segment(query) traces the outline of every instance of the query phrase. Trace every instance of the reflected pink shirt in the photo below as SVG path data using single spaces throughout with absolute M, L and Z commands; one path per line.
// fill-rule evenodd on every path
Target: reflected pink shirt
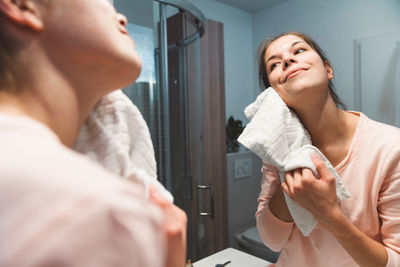
M 158 267 L 163 266 L 165 258 L 163 230 L 162 226 L 163 216 L 159 208 L 145 200 L 142 188 L 118 178 L 85 157 L 63 146 L 55 134 L 42 124 L 27 118 L 7 115 L 0 112 L 0 266 L 7 267 L 83 266 L 88 267 L 144 266 Z
M 371 120 L 361 113 L 357 128 L 347 155 L 341 163 L 335 167 L 343 182 L 353 196 L 339 204 L 345 215 L 351 222 L 368 236 L 384 245 L 388 253 L 387 267 L 400 267 L 400 129 Z M 261 238 L 268 247 L 275 251 L 282 251 L 276 264 L 270 266 L 283 267 L 330 267 L 339 266 L 343 267 L 358 266 L 356 263 L 335 238 L 326 230 L 318 224 L 316 226 L 308 237 L 304 237 L 294 224 L 282 221 L 273 215 L 268 206 L 268 202 L 278 188 L 280 183 L 277 169 L 268 163 L 264 163 L 262 170 L 263 174 L 258 209 L 256 213 L 257 225 Z

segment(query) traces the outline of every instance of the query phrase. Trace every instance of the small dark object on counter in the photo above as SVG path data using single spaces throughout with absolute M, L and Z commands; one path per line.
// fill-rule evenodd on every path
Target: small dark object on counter
M 230 263 L 232 262 L 230 261 L 228 261 L 223 264 L 216 264 L 215 267 L 223 267 L 229 264 Z

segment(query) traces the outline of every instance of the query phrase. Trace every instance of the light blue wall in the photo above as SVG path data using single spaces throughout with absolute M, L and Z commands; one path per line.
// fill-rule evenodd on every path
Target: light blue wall
M 254 62 L 255 58 L 253 52 L 253 34 L 252 15 L 249 13 L 222 3 L 210 0 L 188 0 L 202 11 L 206 18 L 224 23 L 224 50 L 225 72 L 225 82 L 226 114 L 227 120 L 232 114 L 236 119 L 240 119 L 246 123 L 248 121 L 244 115 L 243 111 L 246 106 L 253 101 L 256 95 L 254 93 Z
M 136 46 L 136 50 L 142 61 L 142 69 L 140 74 L 136 81 L 137 82 L 147 82 L 152 84 L 155 83 L 156 78 L 155 75 L 155 66 L 154 61 L 155 63 L 154 48 L 154 34 L 152 28 L 146 27 L 139 25 L 128 23 L 127 26 L 128 31 L 132 39 L 134 39 Z
M 400 0 L 336 0 L 332 1 L 324 0 L 293 0 L 281 5 L 278 5 L 255 13 L 253 18 L 254 28 L 254 52 L 266 36 L 272 36 L 279 33 L 294 30 L 300 31 L 308 34 L 317 41 L 324 50 L 334 67 L 336 88 L 339 95 L 349 108 L 354 108 L 354 60 L 353 45 L 354 39 L 373 34 L 389 31 L 400 28 Z M 377 47 L 375 52 L 379 54 L 379 47 Z M 371 77 L 373 80 L 373 73 Z

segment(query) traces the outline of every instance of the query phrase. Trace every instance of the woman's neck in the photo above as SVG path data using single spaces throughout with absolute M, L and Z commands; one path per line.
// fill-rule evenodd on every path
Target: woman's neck
M 359 117 L 354 114 L 344 111 L 338 108 L 330 96 L 327 96 L 325 101 L 319 101 L 315 103 L 307 103 L 307 107 L 295 109 L 310 135 L 312 140 L 312 144 L 321 150 L 321 151 L 330 161 L 334 166 L 341 162 L 346 156 L 350 147 L 357 125 Z
M 72 146 L 85 119 L 88 115 L 98 99 L 86 100 L 91 99 L 88 95 L 84 102 L 80 93 L 81 88 L 83 93 L 89 89 L 80 87 L 75 84 L 59 73 L 49 62 L 37 60 L 40 65 L 36 64 L 34 69 L 20 71 L 25 74 L 16 76 L 15 90 L 4 90 L 0 91 L 0 111 L 12 114 L 30 117 L 48 126 L 60 138 L 61 142 L 67 146 Z M 26 67 L 32 62 L 26 62 Z M 19 66 L 24 66 L 19 62 Z M 18 77 L 24 77 L 19 80 Z
M 83 120 L 79 114 L 79 108 L 71 96 L 58 91 L 58 94 L 63 94 L 62 100 L 57 100 L 49 95 L 44 96 L 31 92 L 26 92 L 28 89 L 24 89 L 25 92 L 16 94 L 5 92 L 0 92 L 0 111 L 9 114 L 29 117 L 48 126 L 60 139 L 63 144 L 67 146 L 71 146 L 74 143 Z

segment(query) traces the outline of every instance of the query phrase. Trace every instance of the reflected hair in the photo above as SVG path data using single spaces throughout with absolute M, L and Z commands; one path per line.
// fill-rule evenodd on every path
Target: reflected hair
M 0 26 L 0 90 L 3 90 L 10 87 L 14 84 L 14 77 L 11 69 L 12 69 L 13 65 L 11 61 L 12 54 L 9 47 L 6 43 L 7 38 L 3 28 L 4 27 Z M 0 16 L 0 20 L 1 22 L 2 17 L 1 13 Z
M 270 87 L 270 84 L 267 71 L 265 59 L 265 54 L 270 44 L 281 37 L 289 35 L 293 35 L 298 37 L 304 40 L 320 57 L 323 62 L 329 62 L 324 52 L 316 42 L 310 37 L 305 34 L 296 31 L 286 32 L 287 33 L 280 34 L 274 37 L 267 37 L 261 44 L 258 50 L 258 72 L 259 84 L 261 88 L 266 88 Z M 337 107 L 340 107 L 345 110 L 347 109 L 346 105 L 342 101 L 336 93 L 334 84 L 331 78 L 328 85 L 329 91 L 332 98 Z
M 16 47 L 19 47 L 12 41 L 11 37 L 7 31 L 7 24 L 2 22 L 2 20 L 6 20 L 5 15 L 0 12 L 0 90 L 5 90 L 14 91 L 16 90 L 15 86 L 16 84 L 15 70 L 17 67 L 13 60 L 15 53 Z M 34 0 L 32 1 L 37 2 L 42 5 L 46 5 L 50 3 L 51 0 Z

